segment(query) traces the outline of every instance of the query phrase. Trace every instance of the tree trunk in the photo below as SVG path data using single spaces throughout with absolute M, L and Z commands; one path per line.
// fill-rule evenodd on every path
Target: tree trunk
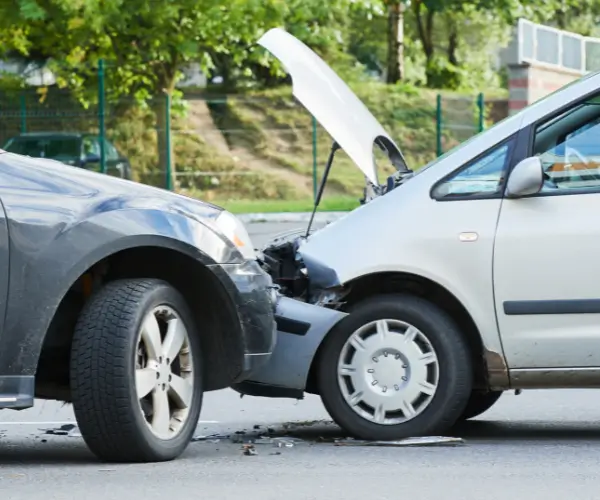
M 404 78 L 404 0 L 395 0 L 388 3 L 388 37 L 387 72 L 387 83 L 392 84 L 396 83 Z
M 432 60 L 434 54 L 433 35 L 433 24 L 435 11 L 431 10 L 427 11 L 424 20 L 423 17 L 423 4 L 422 0 L 417 0 L 413 2 L 413 7 L 415 14 L 418 33 L 425 55 L 427 64 Z
M 458 46 L 458 34 L 456 26 L 452 21 L 450 21 L 449 28 L 449 34 L 447 54 L 449 63 L 455 66 L 458 66 L 457 52 Z

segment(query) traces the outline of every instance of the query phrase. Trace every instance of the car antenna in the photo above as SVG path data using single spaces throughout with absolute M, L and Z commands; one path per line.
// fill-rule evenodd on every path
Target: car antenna
M 324 191 L 334 158 L 336 151 L 341 148 L 338 143 L 334 140 L 332 144 L 328 159 L 325 168 L 314 203 L 313 209 L 306 233 L 305 238 L 308 238 L 314 219 L 317 210 L 321 200 L 322 195 Z

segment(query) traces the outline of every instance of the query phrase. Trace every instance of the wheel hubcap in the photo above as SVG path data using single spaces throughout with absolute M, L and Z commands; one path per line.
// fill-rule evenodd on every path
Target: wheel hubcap
M 174 310 L 166 306 L 161 306 L 152 310 L 144 319 L 138 336 L 135 378 L 136 382 L 136 390 L 143 416 L 153 434 L 162 439 L 171 439 L 180 432 L 187 419 L 194 392 L 193 365 L 188 333 L 183 321 Z
M 439 378 L 439 365 L 436 353 L 430 342 L 422 332 L 410 324 L 397 320 L 385 319 L 366 324 L 351 335 L 343 347 L 338 364 L 338 380 L 342 395 L 351 408 L 363 418 L 380 425 L 394 425 L 411 420 L 424 411 L 431 401 L 437 390 Z

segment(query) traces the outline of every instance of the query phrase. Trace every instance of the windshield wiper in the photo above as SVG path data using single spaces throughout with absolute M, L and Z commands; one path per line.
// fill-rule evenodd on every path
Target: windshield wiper
M 317 194 L 314 203 L 313 211 L 311 216 L 305 237 L 308 238 L 314 219 L 317 210 L 321 200 L 327 181 L 330 170 L 334 160 L 335 154 L 340 148 L 339 144 L 335 141 L 333 141 L 329 155 Z

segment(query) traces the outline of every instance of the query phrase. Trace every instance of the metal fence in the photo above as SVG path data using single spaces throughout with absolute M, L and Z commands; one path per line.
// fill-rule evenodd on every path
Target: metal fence
M 472 97 L 448 97 L 438 94 L 436 108 L 436 152 L 439 157 L 442 153 L 459 143 L 484 130 L 486 118 L 486 105 L 484 96 L 481 92 L 474 100 Z
M 214 201 L 237 199 L 313 199 L 331 144 L 331 138 L 305 109 L 288 93 L 281 92 L 258 96 L 187 94 L 183 102 L 172 103 L 169 96 L 163 95 L 142 106 L 127 98 L 112 99 L 110 89 L 106 89 L 106 68 L 101 64 L 98 70 L 98 87 L 97 100 L 85 107 L 67 91 L 52 87 L 0 92 L 0 148 L 15 135 L 34 132 L 79 132 L 95 134 L 101 145 L 100 171 L 106 171 L 107 159 L 113 145 L 131 162 L 135 181 L 199 196 Z M 418 167 L 485 128 L 487 104 L 482 94 L 472 97 L 438 96 L 437 100 L 420 97 L 402 96 L 384 106 L 371 106 L 367 96 L 366 105 L 378 110 L 375 114 L 401 147 L 412 167 Z M 342 151 L 331 173 L 326 196 L 348 195 L 359 197 L 365 180 Z M 391 168 L 383 164 L 382 174 Z

